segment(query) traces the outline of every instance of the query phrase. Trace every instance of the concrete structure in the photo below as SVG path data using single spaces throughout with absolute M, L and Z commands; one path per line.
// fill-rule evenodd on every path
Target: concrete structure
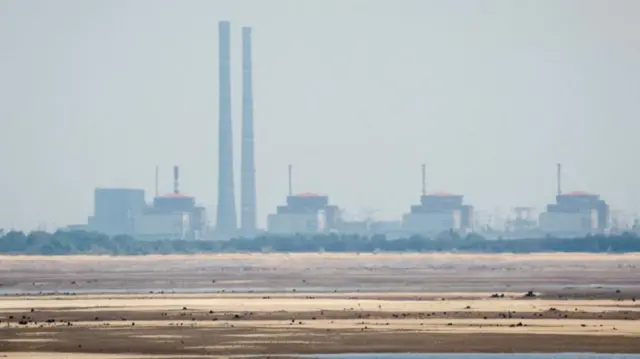
M 243 86 L 242 91 L 242 132 L 241 175 L 241 233 L 246 236 L 256 235 L 257 231 L 257 216 L 255 170 L 254 147 L 253 101 L 252 76 L 252 59 L 251 28 L 247 27 L 242 27 L 242 47 L 243 51 L 242 64 L 242 80 Z
M 561 164 L 557 164 L 557 188 L 556 203 L 547 205 L 546 212 L 541 213 L 539 219 L 540 230 L 547 235 L 560 236 L 582 236 L 593 233 L 605 233 L 609 230 L 610 224 L 610 212 L 609 207 L 604 200 L 601 200 L 599 195 L 589 193 L 582 191 L 577 191 L 566 193 L 562 193 L 562 168 Z
M 324 232 L 328 229 L 327 224 L 327 216 L 326 209 L 332 210 L 328 203 L 328 196 L 324 196 L 311 193 L 304 193 L 296 195 L 291 195 L 287 196 L 287 204 L 283 206 L 278 206 L 275 214 L 270 214 L 267 219 L 267 232 L 275 234 L 311 234 Z
M 110 236 L 119 235 L 128 235 L 143 239 L 201 239 L 206 229 L 206 212 L 204 207 L 196 205 L 196 198 L 180 193 L 179 184 L 179 166 L 173 166 L 173 192 L 165 195 L 156 195 L 149 206 L 145 201 L 145 191 L 140 189 L 99 188 L 95 190 L 95 207 L 94 216 L 89 217 L 87 226 L 70 226 L 67 230 L 87 230 L 102 233 Z M 156 193 L 158 193 L 158 171 L 156 167 Z
M 179 166 L 174 166 L 173 172 L 174 176 L 173 181 L 173 192 L 169 194 L 154 197 L 152 205 L 147 207 L 141 215 L 134 218 L 134 233 L 136 237 L 147 239 L 201 239 L 206 225 L 206 213 L 204 207 L 196 206 L 196 198 L 181 193 L 179 189 Z
M 180 240 L 189 239 L 191 230 L 190 217 L 189 213 L 185 212 L 149 212 L 135 218 L 134 225 L 135 238 L 147 240 Z
M 444 232 L 453 231 L 463 234 L 468 233 L 473 230 L 473 207 L 468 205 L 463 205 L 463 196 L 442 192 L 427 194 L 426 187 L 426 175 L 425 166 L 423 163 L 422 168 L 422 193 L 419 205 L 412 206 L 410 212 L 403 215 L 402 225 L 403 231 L 409 234 L 421 234 L 433 236 Z
M 288 165 L 288 195 L 286 200 L 287 204 L 283 206 L 278 206 L 275 214 L 268 215 L 267 220 L 267 232 L 277 234 L 311 234 L 331 231 L 336 229 L 340 220 L 340 212 L 338 207 L 334 205 L 329 205 L 329 200 L 328 196 L 320 195 L 310 192 L 293 195 L 292 174 L 292 166 Z
M 204 207 L 196 205 L 196 198 L 179 193 L 177 194 L 174 193 L 155 197 L 151 206 L 147 208 L 141 217 L 135 218 L 136 227 L 135 236 L 153 237 L 154 233 L 158 238 L 167 233 L 172 233 L 172 238 L 176 238 L 177 233 L 183 233 L 183 225 L 188 226 L 184 230 L 184 235 L 180 238 L 187 239 L 201 239 L 206 226 L 206 212 Z M 167 232 L 168 224 L 160 224 L 164 219 L 173 223 L 181 222 L 180 226 L 172 225 L 173 231 Z M 157 232 L 153 232 L 152 224 L 158 224 L 157 228 Z M 186 220 L 181 219 L 183 216 L 187 216 Z
M 588 210 L 584 212 L 545 212 L 540 215 L 540 227 L 543 232 L 547 234 L 561 236 L 582 236 L 588 234 L 597 232 L 597 212 L 594 210 Z
M 605 233 L 609 228 L 609 207 L 604 200 L 601 200 L 599 195 L 589 193 L 582 191 L 576 191 L 564 194 L 560 194 L 556 196 L 556 203 L 547 205 L 546 212 L 541 213 L 539 222 L 541 231 L 547 234 L 557 236 L 582 236 L 591 233 Z
M 268 232 L 271 234 L 289 235 L 296 234 L 314 234 L 324 232 L 322 213 L 313 214 L 309 213 L 279 213 L 277 214 L 272 214 L 268 216 Z
M 435 209 L 419 206 L 412 206 L 411 213 L 408 213 L 403 216 L 403 227 L 404 231 L 413 234 L 422 234 L 433 235 L 452 230 L 457 232 L 461 230 L 462 226 L 461 210 L 455 208 L 445 209 Z
M 110 188 L 97 188 L 94 192 L 94 216 L 89 218 L 89 228 L 93 231 L 109 235 L 133 234 L 133 218 L 140 215 L 145 211 L 146 206 L 144 190 L 140 189 Z
M 218 191 L 216 231 L 220 236 L 231 236 L 235 234 L 237 230 L 237 222 L 234 191 L 233 160 L 232 132 L 231 109 L 230 50 L 230 26 L 229 22 L 224 21 L 219 23 L 219 136 Z

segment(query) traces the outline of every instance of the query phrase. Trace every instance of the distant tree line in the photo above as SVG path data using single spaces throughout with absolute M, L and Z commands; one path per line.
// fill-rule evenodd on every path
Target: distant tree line
M 416 236 L 398 239 L 388 239 L 383 235 L 366 236 L 326 234 L 307 236 L 302 235 L 284 236 L 261 236 L 253 238 L 236 238 L 226 241 L 201 241 L 167 240 L 146 241 L 124 236 L 111 237 L 96 233 L 59 231 L 54 233 L 38 232 L 25 233 L 12 231 L 0 235 L 0 254 L 64 255 L 83 254 L 128 255 L 255 252 L 428 252 L 520 253 L 553 252 L 610 252 L 615 253 L 640 252 L 640 238 L 635 232 L 612 236 L 597 235 L 578 238 L 545 238 L 497 240 L 488 240 L 475 234 L 464 237 L 453 234 L 442 235 L 432 239 Z

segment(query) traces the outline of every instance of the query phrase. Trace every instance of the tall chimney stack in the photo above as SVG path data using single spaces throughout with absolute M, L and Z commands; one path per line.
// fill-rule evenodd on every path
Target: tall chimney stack
M 426 196 L 426 164 L 422 164 L 421 167 L 421 171 L 422 177 L 421 181 L 422 187 L 422 196 Z
M 561 195 L 562 194 L 561 183 L 562 177 L 561 179 L 562 173 L 561 163 L 557 163 L 557 195 Z
M 292 183 L 292 165 L 288 165 L 288 196 L 293 196 Z
M 231 107 L 230 52 L 230 23 L 225 20 L 219 23 L 219 129 L 218 134 L 219 138 L 218 163 L 218 194 L 216 230 L 222 237 L 228 237 L 236 234 L 237 228 L 237 221 L 234 191 L 233 160 Z
M 174 194 L 179 194 L 179 168 L 176 164 L 173 168 L 173 178 L 174 176 L 173 190 Z
M 241 147 L 242 151 L 241 156 L 241 230 L 243 234 L 252 234 L 256 232 L 257 228 L 257 217 L 255 169 L 254 146 L 253 96 L 252 83 L 252 50 L 251 27 L 243 27 L 242 31 L 242 142 Z

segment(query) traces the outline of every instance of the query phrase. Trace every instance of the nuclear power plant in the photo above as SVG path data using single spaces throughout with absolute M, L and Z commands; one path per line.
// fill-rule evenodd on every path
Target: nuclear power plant
M 218 25 L 219 84 L 217 205 L 215 227 L 207 226 L 205 208 L 196 204 L 196 198 L 183 194 L 179 187 L 179 168 L 174 166 L 173 192 L 161 196 L 158 187 L 158 168 L 156 168 L 156 190 L 151 204 L 146 204 L 144 190 L 138 189 L 100 188 L 95 190 L 95 210 L 86 228 L 111 235 L 125 234 L 150 239 L 227 239 L 237 236 L 251 237 L 261 233 L 257 223 L 257 206 L 255 156 L 252 37 L 252 28 L 241 27 L 242 61 L 234 62 L 231 55 L 232 29 L 229 21 L 220 21 Z M 610 207 L 599 195 L 580 191 L 562 192 L 562 167 L 558 163 L 556 174 L 556 203 L 550 204 L 537 218 L 532 215 L 534 208 L 525 206 L 514 207 L 515 217 L 506 220 L 504 228 L 478 222 L 478 214 L 474 214 L 474 207 L 465 203 L 463 195 L 437 191 L 427 191 L 426 178 L 426 165 L 422 164 L 422 189 L 418 204 L 410 207 L 400 220 L 376 221 L 370 218 L 348 221 L 344 219 L 339 206 L 329 203 L 329 195 L 307 192 L 293 194 L 292 166 L 288 166 L 288 191 L 285 205 L 277 206 L 275 213 L 267 215 L 267 232 L 280 235 L 294 234 L 343 233 L 364 235 L 383 234 L 392 237 L 415 235 L 438 236 L 444 233 L 461 235 L 476 232 L 488 238 L 509 238 L 545 236 L 573 236 L 598 233 L 605 234 L 611 229 Z M 241 111 L 240 218 L 237 217 L 234 178 L 232 95 L 232 63 L 241 64 Z

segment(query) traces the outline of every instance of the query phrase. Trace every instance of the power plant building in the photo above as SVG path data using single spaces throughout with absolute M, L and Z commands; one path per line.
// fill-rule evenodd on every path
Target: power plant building
M 604 200 L 600 200 L 600 195 L 579 191 L 556 195 L 556 203 L 547 205 L 546 212 L 540 213 L 539 223 L 541 231 L 549 235 L 566 236 L 580 236 L 595 233 L 604 233 L 609 227 L 609 207 Z
M 304 193 L 296 195 L 289 195 L 287 198 L 287 204 L 283 206 L 278 206 L 275 214 L 270 214 L 267 219 L 267 232 L 275 234 L 312 234 L 324 232 L 334 227 L 337 219 L 338 209 L 336 206 L 329 205 L 329 197 L 312 193 Z
M 97 188 L 94 192 L 94 216 L 90 217 L 88 225 L 91 230 L 112 236 L 115 235 L 130 235 L 134 233 L 134 218 L 144 213 L 146 208 L 145 195 L 145 191 L 141 189 L 111 188 Z
M 426 189 L 426 167 L 424 163 L 421 167 L 422 171 L 422 194 L 420 200 L 420 204 L 412 206 L 410 212 L 404 215 L 402 221 L 402 228 L 405 233 L 413 234 L 430 235 L 430 236 L 452 231 L 463 234 L 469 233 L 473 228 L 473 207 L 468 205 L 463 204 L 463 196 L 442 192 L 427 194 Z
M 609 230 L 610 224 L 610 212 L 608 204 L 597 195 L 581 191 L 577 191 L 566 193 L 562 193 L 562 168 L 561 164 L 557 164 L 557 188 L 556 203 L 547 205 L 546 212 L 541 213 L 539 219 L 540 230 L 547 235 L 562 236 L 581 236 L 594 233 L 604 233 Z
M 139 239 L 152 240 L 180 240 L 189 239 L 191 232 L 191 227 L 189 213 L 185 212 L 156 213 L 150 212 L 136 218 L 134 223 L 135 237 Z
M 411 211 L 403 216 L 402 227 L 404 232 L 415 234 L 436 235 L 444 232 L 453 231 L 461 233 L 467 233 L 472 230 L 473 216 L 473 207 L 463 204 L 463 196 L 441 192 L 421 196 L 421 203 L 411 207 Z
M 147 207 L 143 213 L 134 219 L 134 234 L 137 238 L 153 240 L 160 239 L 200 239 L 205 229 L 206 221 L 206 213 L 204 207 L 197 206 L 195 197 L 188 196 L 180 192 L 179 187 L 179 170 L 178 166 L 174 166 L 174 186 L 173 193 L 165 195 L 155 195 L 152 205 Z
M 134 234 L 137 238 L 153 240 L 158 239 L 201 239 L 202 234 L 205 229 L 206 213 L 204 207 L 197 206 L 195 198 L 179 193 L 173 193 L 161 196 L 156 196 L 153 200 L 153 204 L 147 208 L 143 214 L 135 218 L 134 225 Z
M 129 235 L 141 239 L 157 240 L 172 239 L 200 239 L 206 225 L 206 213 L 204 207 L 198 206 L 194 197 L 186 196 L 178 191 L 179 169 L 175 165 L 174 170 L 174 192 L 163 196 L 156 194 L 152 204 L 148 205 L 145 201 L 145 191 L 141 189 L 119 189 L 99 188 L 95 190 L 95 211 L 94 216 L 89 218 L 88 229 L 111 236 L 118 235 Z M 156 173 L 156 187 L 157 185 L 157 171 Z

